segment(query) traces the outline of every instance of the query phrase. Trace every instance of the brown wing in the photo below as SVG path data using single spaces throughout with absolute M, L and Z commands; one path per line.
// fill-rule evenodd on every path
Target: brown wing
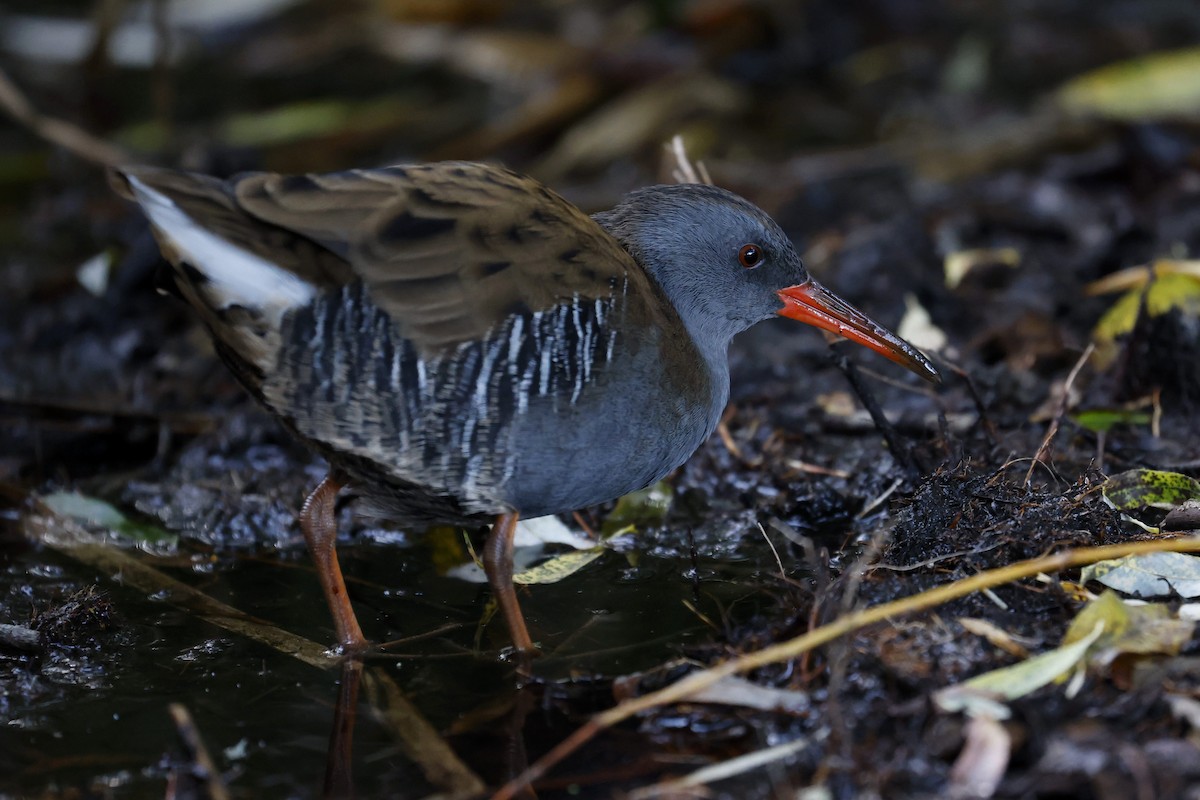
M 198 226 L 243 250 L 261 258 L 314 285 L 341 284 L 353 279 L 353 273 L 345 262 L 344 256 L 325 243 L 318 244 L 300 232 L 261 224 L 239 207 L 228 183 L 210 176 L 151 167 L 128 167 L 110 174 L 110 181 L 117 193 L 139 202 L 151 213 L 154 203 L 138 193 L 130 184 L 132 180 L 160 194 Z M 176 231 L 168 225 L 157 230 L 157 237 L 165 255 L 173 262 L 189 261 L 174 240 Z M 195 268 L 205 273 L 211 266 L 204 263 L 190 263 Z
M 424 348 L 440 348 L 477 338 L 513 311 L 540 311 L 574 300 L 605 298 L 624 290 L 627 282 L 643 283 L 649 280 L 619 243 L 587 215 L 536 181 L 496 166 L 448 162 L 309 176 L 253 174 L 232 181 L 231 192 L 238 207 L 259 220 L 315 241 L 346 259 L 353 273 L 365 281 L 374 302 L 393 317 L 402 334 Z

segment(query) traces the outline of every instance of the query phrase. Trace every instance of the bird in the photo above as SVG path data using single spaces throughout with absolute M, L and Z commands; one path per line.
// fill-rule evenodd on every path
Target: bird
M 731 191 L 705 184 L 654 185 L 629 192 L 613 208 L 590 216 L 540 182 L 499 165 L 465 162 L 435 162 L 312 174 L 245 173 L 228 179 L 156 167 L 127 166 L 112 174 L 116 190 L 140 206 L 167 261 L 177 293 L 194 309 L 233 375 L 282 425 L 328 462 L 328 474 L 305 500 L 298 518 L 332 617 L 339 651 L 353 653 L 369 647 L 350 602 L 337 558 L 335 500 L 345 485 L 405 526 L 492 524 L 482 551 L 483 567 L 517 653 L 537 653 L 512 584 L 516 520 L 579 510 L 651 485 L 681 466 L 716 429 L 731 392 L 727 352 L 734 335 L 777 315 L 797 320 L 866 346 L 934 383 L 940 378 L 928 357 L 812 279 L 790 239 L 767 213 Z

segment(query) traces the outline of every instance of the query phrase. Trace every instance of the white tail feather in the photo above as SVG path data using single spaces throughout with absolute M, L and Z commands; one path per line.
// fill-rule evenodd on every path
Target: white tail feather
M 280 313 L 284 310 L 310 302 L 316 291 L 315 287 L 297 276 L 205 229 L 184 213 L 170 198 L 129 174 L 128 179 L 140 204 L 156 229 L 174 248 L 182 259 L 206 276 L 211 282 L 203 287 L 204 292 L 217 310 L 236 305 Z

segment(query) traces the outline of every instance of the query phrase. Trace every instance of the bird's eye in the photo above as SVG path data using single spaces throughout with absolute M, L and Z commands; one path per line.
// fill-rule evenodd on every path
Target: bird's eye
M 743 245 L 740 249 L 738 258 L 741 265 L 748 269 L 758 266 L 763 261 L 763 249 L 757 244 L 750 243 Z

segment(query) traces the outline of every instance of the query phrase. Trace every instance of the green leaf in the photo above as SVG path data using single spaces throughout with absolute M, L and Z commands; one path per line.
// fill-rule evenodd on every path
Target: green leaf
M 1107 432 L 1117 425 L 1149 425 L 1152 420 L 1152 415 L 1143 411 L 1120 409 L 1092 409 L 1074 413 L 1070 415 L 1076 423 L 1089 430 L 1096 432 Z
M 249 147 L 300 141 L 330 134 L 344 129 L 350 117 L 351 107 L 347 102 L 332 100 L 308 100 L 264 110 L 235 114 L 225 120 L 220 137 L 226 145 Z
M 1109 477 L 1102 486 L 1103 495 L 1110 505 L 1117 509 L 1125 511 L 1148 507 L 1170 510 L 1188 500 L 1200 499 L 1200 482 L 1182 474 L 1157 470 L 1135 469 Z
M 41 498 L 41 503 L 56 514 L 90 526 L 100 527 L 143 544 L 175 546 L 179 537 L 158 526 L 129 519 L 119 510 L 103 500 L 73 492 L 56 492 Z

